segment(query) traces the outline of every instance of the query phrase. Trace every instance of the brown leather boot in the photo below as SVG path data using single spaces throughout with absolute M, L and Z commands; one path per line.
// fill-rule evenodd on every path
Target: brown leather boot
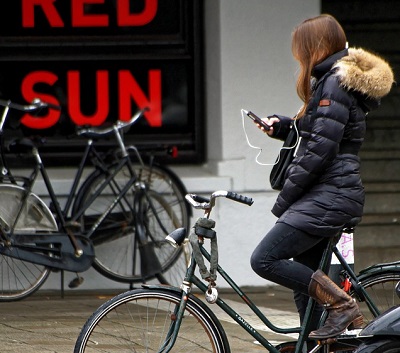
M 354 322 L 355 326 L 360 327 L 362 323 L 363 318 L 360 312 L 358 305 L 346 292 L 341 289 L 327 276 L 320 270 L 317 270 L 312 276 L 309 286 L 309 295 L 319 303 L 323 305 L 328 312 L 328 316 L 324 325 L 324 326 L 310 333 L 308 338 L 315 339 L 324 339 L 334 337 L 344 332 L 349 325 Z

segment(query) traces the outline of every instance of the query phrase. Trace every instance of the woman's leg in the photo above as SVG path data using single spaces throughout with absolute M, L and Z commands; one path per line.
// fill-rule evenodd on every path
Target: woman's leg
M 302 264 L 308 267 L 313 270 L 313 272 L 317 271 L 324 251 L 326 249 L 329 239 L 325 238 L 310 249 L 301 254 L 293 258 L 294 261 Z M 300 319 L 300 323 L 302 324 L 304 319 L 309 299 L 310 298 L 308 294 L 305 294 L 298 291 L 294 290 L 294 298 L 299 315 Z M 324 309 L 322 305 L 316 303 L 311 323 L 310 324 L 310 329 L 313 330 L 317 329 L 322 314 Z
M 269 233 L 264 238 L 254 251 L 251 258 L 251 264 L 254 271 L 262 277 L 267 279 L 303 294 L 308 294 L 320 304 L 325 306 L 329 312 L 328 317 L 323 327 L 310 333 L 308 338 L 317 339 L 325 339 L 334 337 L 343 332 L 352 322 L 358 326 L 362 324 L 362 315 L 356 302 L 345 292 L 341 289 L 320 270 L 314 271 L 307 266 L 299 262 L 291 261 L 290 258 L 297 258 L 321 242 L 325 238 L 312 236 L 287 225 L 278 222 Z M 311 257 L 315 257 L 314 252 Z
M 252 254 L 251 263 L 254 271 L 262 277 L 289 288 L 293 289 L 295 302 L 299 315 L 301 325 L 304 319 L 307 306 L 309 301 L 308 288 L 312 275 L 318 268 L 324 250 L 327 245 L 328 239 L 320 237 L 312 236 L 288 225 L 281 223 L 277 223 L 261 242 Z M 309 329 L 314 330 L 317 328 L 323 309 L 322 305 L 316 304 L 311 323 Z M 294 261 L 288 260 L 292 258 Z
M 262 277 L 273 282 L 284 286 L 293 290 L 307 295 L 311 277 L 315 270 L 301 263 L 289 260 L 293 258 L 297 258 L 302 254 L 308 251 L 324 240 L 325 238 L 310 235 L 286 224 L 282 223 L 276 223 L 275 225 L 259 244 L 254 251 L 251 258 L 251 265 L 254 271 Z M 319 262 L 321 254 L 316 254 L 310 251 L 310 256 Z

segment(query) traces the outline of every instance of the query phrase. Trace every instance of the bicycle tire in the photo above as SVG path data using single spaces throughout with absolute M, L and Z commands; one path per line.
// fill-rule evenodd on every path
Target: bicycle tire
M 187 266 L 187 257 L 182 249 L 173 249 L 164 239 L 167 234 L 180 227 L 189 227 L 190 207 L 184 199 L 186 192 L 182 184 L 176 176 L 166 168 L 158 165 L 140 167 L 135 164 L 134 168 L 139 180 L 147 184 L 147 191 L 144 191 L 156 205 L 157 215 L 164 222 L 162 227 L 157 227 L 156 217 L 152 209 L 148 208 L 146 231 L 157 240 L 157 255 L 161 257 L 162 273 L 157 274 L 158 281 L 165 284 L 178 285 L 184 276 Z M 95 258 L 93 266 L 97 271 L 108 278 L 119 282 L 128 283 L 148 282 L 153 277 L 144 277 L 140 272 L 140 262 L 138 241 L 135 237 L 135 217 L 133 210 L 135 187 L 133 186 L 127 193 L 124 198 L 103 221 L 99 229 L 90 236 L 95 249 Z M 96 192 L 98 186 L 103 183 L 108 174 L 97 169 L 86 180 L 79 191 L 73 209 L 73 213 L 85 206 L 85 202 Z M 95 215 L 94 219 L 102 213 L 115 197 L 115 192 L 110 187 L 106 187 L 94 203 L 87 208 L 80 222 L 85 232 L 91 226 L 90 215 Z M 116 188 L 120 191 L 131 176 L 127 166 L 122 168 L 114 179 L 117 183 Z M 163 227 L 167 232 L 160 232 Z M 123 208 L 126 212 L 121 212 Z
M 360 285 L 364 287 L 373 302 L 377 307 L 381 313 L 396 305 L 400 304 L 400 300 L 395 291 L 396 284 L 400 281 L 400 272 L 386 271 L 380 272 L 375 272 L 372 274 L 366 274 L 365 272 L 359 280 Z M 365 323 L 372 321 L 374 317 L 367 305 L 365 301 L 360 301 L 359 305 L 365 320 Z M 358 298 L 353 288 L 349 293 L 352 297 Z
M 103 353 L 121 351 L 148 352 L 157 352 L 165 342 L 170 323 L 174 320 L 174 311 L 181 301 L 181 293 L 177 291 L 170 291 L 158 289 L 139 289 L 119 294 L 99 307 L 85 323 L 76 341 L 74 353 Z M 229 353 L 230 349 L 225 333 L 215 316 L 201 301 L 191 295 L 187 301 L 184 316 L 173 351 L 197 353 L 206 351 L 217 353 Z
M 177 174 L 167 167 L 163 165 L 153 162 L 151 166 L 145 165 L 135 165 L 135 169 L 141 181 L 146 183 L 148 189 L 152 190 L 163 196 L 164 198 L 173 209 L 175 214 L 178 218 L 181 227 L 185 227 L 188 231 L 190 228 L 190 218 L 192 215 L 192 209 L 185 198 L 187 191 L 185 186 Z
M 354 353 L 400 353 L 400 338 L 394 338 L 388 339 L 385 337 L 378 338 L 371 339 L 363 343 L 356 349 Z
M 158 281 L 162 284 L 172 285 L 178 288 L 185 276 L 189 261 L 190 256 L 189 245 L 185 244 L 178 248 L 175 248 L 164 239 L 172 230 L 179 228 L 179 221 L 176 217 L 169 203 L 165 200 L 163 196 L 156 192 L 149 190 L 147 193 L 143 194 L 140 203 L 140 209 L 145 220 L 144 225 L 147 236 L 155 255 L 161 267 L 161 271 L 155 275 Z M 142 260 L 147 261 L 148 257 L 142 258 L 142 252 L 138 251 L 139 256 L 138 261 L 140 264 Z M 157 215 L 158 221 L 153 219 Z
M 6 256 L 0 254 L 0 302 L 10 302 L 24 299 L 37 291 L 47 279 L 50 273 L 50 269 L 48 267 Z
M 119 238 L 115 241 L 118 243 L 116 247 L 110 246 L 110 242 L 107 241 L 100 244 L 95 243 L 96 258 L 93 265 L 97 271 L 108 278 L 122 282 L 149 282 L 152 278 L 156 277 L 161 284 L 180 285 L 187 269 L 187 260 L 183 253 L 183 248 L 175 249 L 170 244 L 165 241 L 165 237 L 168 233 L 159 227 L 158 223 L 154 218 L 154 212 L 147 206 L 145 201 L 140 201 L 147 220 L 145 225 L 146 233 L 151 235 L 149 239 L 156 256 L 161 266 L 160 272 L 154 275 L 146 276 L 141 272 L 141 260 L 148 261 L 148 258 L 142 259 L 142 254 L 136 239 L 135 238 L 136 234 L 132 231 L 131 238 L 124 237 L 125 243 L 121 246 Z M 177 224 L 174 216 L 165 200 L 159 195 L 151 190 L 146 193 L 151 199 L 151 203 L 157 210 L 157 216 L 161 218 L 163 226 L 171 231 L 176 228 Z M 112 249 L 117 252 L 116 256 L 109 256 Z M 130 269 L 125 272 L 124 269 Z M 128 271 L 132 269 L 132 273 Z
M 0 302 L 8 302 L 21 300 L 31 295 L 39 289 L 47 279 L 51 271 L 48 267 L 5 255 L 0 254 Z M 19 221 L 16 226 L 18 230 L 24 231 L 25 233 L 34 232 L 41 229 L 46 230 L 57 230 L 56 225 L 48 209 L 36 195 L 31 194 L 27 201 Z M 19 186 L 5 184 L 7 185 L 0 185 L 0 192 L 3 202 L 0 208 L 0 226 L 5 233 L 9 231 L 11 224 L 14 224 L 16 215 L 20 207 L 20 203 L 24 196 L 25 190 Z M 0 241 L 0 249 L 8 246 L 5 242 Z

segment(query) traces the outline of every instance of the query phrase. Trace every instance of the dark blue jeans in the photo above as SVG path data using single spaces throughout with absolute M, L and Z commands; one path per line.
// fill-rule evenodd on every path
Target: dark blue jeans
M 303 321 L 305 312 L 308 302 L 308 288 L 312 275 L 318 268 L 323 252 L 327 245 L 329 239 L 324 237 L 314 236 L 283 223 L 277 223 L 262 240 L 253 252 L 251 259 L 251 265 L 253 269 L 259 276 L 293 290 L 295 303 L 299 313 L 301 324 Z M 312 329 L 317 327 L 318 320 L 323 310 L 321 306 L 317 305 L 312 325 Z

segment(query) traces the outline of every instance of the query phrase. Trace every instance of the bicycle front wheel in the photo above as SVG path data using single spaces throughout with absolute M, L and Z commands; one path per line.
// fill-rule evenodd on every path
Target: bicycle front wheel
M 120 294 L 102 305 L 88 320 L 83 327 L 79 335 L 75 346 L 74 353 L 141 352 L 159 352 L 163 346 L 169 342 L 171 329 L 175 323 L 176 315 L 181 299 L 181 294 L 177 292 L 158 290 L 141 289 Z M 188 299 L 184 315 L 172 352 L 188 352 L 195 353 L 202 352 L 229 353 L 230 349 L 223 329 L 217 322 L 215 317 L 206 306 L 192 297 Z
M 181 249 L 174 249 L 165 240 L 166 235 L 180 227 L 189 227 L 189 207 L 186 203 L 181 185 L 162 168 L 158 166 L 144 167 L 135 166 L 135 176 L 132 175 L 127 165 L 117 173 L 109 184 L 101 191 L 99 196 L 89 205 L 85 204 L 103 186 L 108 174 L 104 172 L 96 171 L 88 178 L 82 187 L 73 209 L 74 213 L 81 208 L 85 209 L 81 222 L 85 232 L 89 230 L 101 215 L 106 215 L 91 237 L 95 250 L 94 268 L 103 275 L 113 280 L 126 283 L 145 282 L 157 276 L 160 282 L 175 285 L 180 284 L 187 267 L 187 261 Z M 135 177 L 146 185 L 146 189 L 142 192 L 147 196 L 142 198 L 145 205 L 143 205 L 146 233 L 149 239 L 153 243 L 156 255 L 161 265 L 161 272 L 149 278 L 142 274 L 140 262 L 146 260 L 140 258 L 140 252 L 138 240 L 135 233 L 135 224 L 136 216 L 133 209 L 135 194 L 135 186 L 131 187 L 121 200 L 115 206 L 111 212 L 106 213 L 108 208 L 114 201 L 119 193 L 132 177 Z
M 366 291 L 372 301 L 379 311 L 381 313 L 396 305 L 400 305 L 400 300 L 396 293 L 395 287 L 400 280 L 400 273 L 394 271 L 390 272 L 385 271 L 381 273 L 367 274 L 363 274 L 360 278 L 359 283 Z M 367 300 L 365 301 L 358 302 L 363 315 L 367 322 L 373 321 L 374 316 L 368 306 Z M 350 290 L 350 295 L 357 298 L 354 288 Z

